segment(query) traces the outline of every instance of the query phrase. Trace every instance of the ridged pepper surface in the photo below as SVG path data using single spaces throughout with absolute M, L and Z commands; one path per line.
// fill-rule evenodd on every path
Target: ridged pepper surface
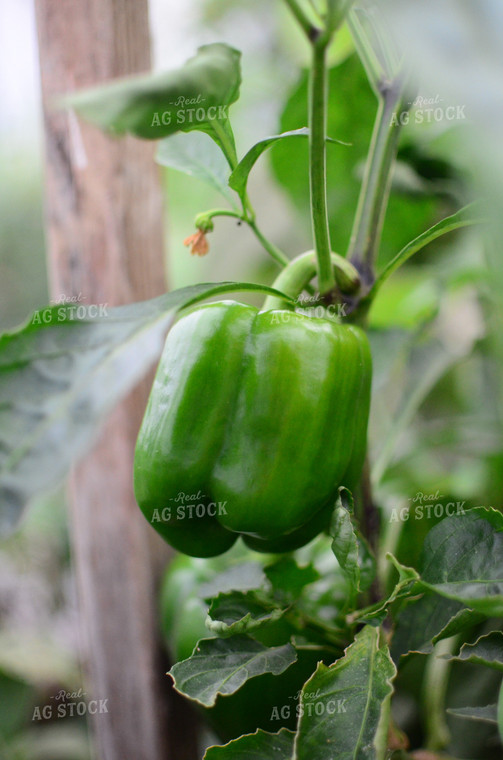
M 325 528 L 338 486 L 354 487 L 359 477 L 365 453 L 371 377 L 371 360 L 367 338 L 359 328 L 286 310 L 261 311 L 239 303 L 226 301 L 202 305 L 180 319 L 169 333 L 158 368 L 136 446 L 134 472 L 135 497 L 146 518 L 173 547 L 192 556 L 209 557 L 227 551 L 240 534 L 251 548 L 261 551 L 288 551 L 303 545 Z

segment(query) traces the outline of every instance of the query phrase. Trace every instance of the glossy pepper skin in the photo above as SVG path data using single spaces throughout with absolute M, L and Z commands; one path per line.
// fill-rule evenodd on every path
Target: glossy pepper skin
M 253 307 L 229 301 L 203 305 L 180 319 L 168 335 L 137 442 L 134 470 L 135 496 L 145 516 L 169 543 L 186 554 L 203 557 L 214 556 L 228 550 L 240 533 L 253 549 L 261 551 L 288 551 L 306 543 L 327 526 L 332 502 L 339 486 L 353 487 L 359 477 L 365 453 L 371 377 L 371 360 L 367 338 L 359 328 L 284 310 L 259 312 Z

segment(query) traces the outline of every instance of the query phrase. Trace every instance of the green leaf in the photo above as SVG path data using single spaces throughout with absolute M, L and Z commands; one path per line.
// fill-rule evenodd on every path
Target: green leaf
M 338 506 L 334 512 L 329 534 L 333 536 L 332 549 L 341 569 L 350 582 L 353 590 L 357 593 L 360 589 L 360 573 L 359 550 L 356 534 L 348 511 L 343 506 Z
M 222 593 L 233 591 L 244 591 L 261 588 L 265 585 L 266 580 L 262 563 L 257 561 L 250 561 L 234 565 L 217 574 L 210 580 L 202 584 L 199 589 L 198 594 L 201 598 L 207 599 Z
M 381 601 L 369 607 L 359 610 L 348 617 L 348 622 L 381 623 L 386 616 L 390 605 L 399 600 L 407 597 L 414 593 L 416 582 L 420 577 L 416 570 L 402 566 L 392 554 L 388 553 L 386 556 L 395 566 L 399 574 L 399 578 L 393 590 L 387 599 Z
M 246 735 L 234 740 L 223 746 L 215 746 L 208 748 L 202 760 L 291 760 L 295 733 L 286 729 L 281 729 L 276 735 L 260 730 L 252 734 Z
M 328 667 L 320 663 L 316 671 L 303 687 L 301 698 L 301 712 L 295 744 L 293 760 L 324 760 L 328 757 L 335 757 L 339 760 L 384 760 L 387 744 L 390 699 L 393 690 L 392 681 L 397 673 L 386 646 L 379 644 L 379 630 L 368 625 L 358 633 L 354 641 L 347 649 L 343 658 Z
M 176 134 L 159 142 L 156 155 L 156 161 L 161 165 L 184 173 L 208 184 L 222 194 L 234 206 L 234 195 L 229 190 L 228 182 L 229 174 L 229 167 L 222 152 L 208 135 L 201 132 L 194 132 L 188 135 Z
M 272 586 L 274 591 L 287 601 L 291 602 L 299 598 L 303 590 L 306 586 L 319 580 L 321 576 L 312 564 L 302 567 L 298 565 L 293 557 L 283 557 L 273 564 L 266 567 L 264 571 Z
M 180 309 L 208 297 L 241 290 L 275 292 L 268 288 L 248 284 L 210 283 L 190 286 L 145 302 L 114 308 L 85 305 L 54 306 L 35 312 L 26 324 L 14 332 L 5 334 L 0 339 L 0 533 L 12 530 L 28 500 L 57 485 L 63 479 L 76 459 L 84 454 L 92 444 L 103 419 L 116 403 L 130 391 L 159 355 L 166 332 Z
M 410 242 L 388 263 L 375 282 L 367 297 L 372 300 L 381 286 L 391 274 L 415 254 L 440 237 L 448 233 L 464 227 L 480 224 L 487 222 L 487 217 L 483 217 L 480 212 L 480 204 L 476 202 L 467 205 L 454 214 L 445 218 L 418 236 Z
M 279 619 L 283 615 L 284 610 L 263 601 L 252 591 L 245 592 L 237 591 L 231 591 L 226 593 L 221 593 L 211 601 L 206 624 L 208 629 L 219 636 L 224 637 L 251 632 Z
M 392 646 L 393 659 L 412 651 L 428 652 L 436 641 L 453 635 L 475 624 L 486 617 L 503 615 L 503 514 L 496 510 L 477 507 L 454 516 L 445 518 L 428 533 L 424 542 L 422 566 L 419 587 L 428 592 L 421 599 L 406 606 L 399 616 Z
M 462 604 L 453 600 L 449 600 L 432 593 L 425 593 L 419 599 L 406 602 L 404 608 L 399 612 L 391 646 L 391 651 L 394 661 L 398 662 L 399 658 L 410 653 L 418 653 L 427 654 L 433 651 L 434 645 L 439 641 L 457 634 L 483 621 L 486 617 L 467 608 Z
M 245 194 L 249 175 L 255 163 L 265 150 L 281 140 L 297 137 L 309 137 L 309 130 L 306 126 L 298 129 L 287 131 L 280 134 L 265 138 L 257 142 L 246 154 L 233 171 L 229 179 L 229 185 L 243 198 Z M 340 144 L 348 146 L 351 144 L 328 137 L 327 142 Z
M 465 643 L 457 656 L 447 654 L 442 656 L 442 659 L 452 660 L 484 665 L 499 671 L 503 671 L 503 632 L 499 631 L 494 631 L 490 633 L 482 636 L 474 644 Z
M 234 694 L 248 679 L 267 673 L 279 675 L 298 659 L 295 650 L 290 644 L 269 648 L 246 636 L 234 636 L 226 639 L 204 639 L 199 642 L 190 658 L 175 664 L 170 671 L 177 691 L 203 706 L 210 707 L 214 705 L 218 695 Z
M 459 708 L 451 708 L 447 709 L 447 713 L 457 717 L 494 724 L 497 724 L 497 704 L 492 705 Z
M 436 593 L 462 603 L 488 616 L 503 616 L 503 514 L 495 509 L 481 507 L 477 507 L 454 516 L 446 518 L 432 529 L 426 537 L 423 552 L 423 568 L 421 574 L 422 584 Z
M 356 594 L 367 589 L 371 584 L 375 576 L 375 561 L 367 543 L 353 523 L 351 516 L 353 509 L 353 502 L 352 497 L 346 489 L 340 488 L 329 531 L 333 538 L 332 549 L 342 571 L 351 584 L 352 598 L 347 600 L 349 606 L 354 605 Z M 343 495 L 348 505 L 343 507 L 342 499 Z
M 78 92 L 66 98 L 64 104 L 77 110 L 84 118 L 102 129 L 117 135 L 128 133 L 147 139 L 160 139 L 178 132 L 188 132 L 194 130 L 206 132 L 219 144 L 230 163 L 235 163 L 234 141 L 228 119 L 228 107 L 238 99 L 241 80 L 239 51 L 223 43 L 216 43 L 200 47 L 195 56 L 191 58 L 180 68 L 162 73 L 129 77 L 117 80 L 99 87 Z

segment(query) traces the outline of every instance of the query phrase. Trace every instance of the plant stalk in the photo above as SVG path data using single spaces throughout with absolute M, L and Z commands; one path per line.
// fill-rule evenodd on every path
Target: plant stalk
M 313 43 L 313 51 L 309 85 L 309 162 L 310 184 L 311 212 L 314 244 L 318 265 L 318 281 L 319 291 L 323 295 L 334 289 L 335 279 L 330 256 L 331 252 L 327 206 L 326 153 L 326 133 L 328 84 L 326 58 L 328 39 L 324 36 Z
M 360 524 L 361 529 L 371 548 L 377 556 L 378 554 L 378 546 L 380 523 L 380 517 L 378 509 L 373 499 L 370 475 L 370 468 L 368 456 L 366 457 L 363 469 L 361 481 L 361 499 L 362 503 L 361 507 Z
M 393 84 L 381 86 L 378 110 L 367 160 L 348 252 L 348 258 L 360 272 L 366 284 L 370 287 L 375 279 L 375 263 L 379 250 L 382 228 L 390 191 L 393 164 L 396 157 L 400 132 L 400 117 L 407 109 L 403 104 L 401 82 L 397 79 Z
M 284 269 L 290 261 L 286 255 L 276 246 L 266 238 L 257 225 L 254 217 L 250 217 L 244 209 L 242 213 L 231 209 L 220 209 L 216 208 L 198 214 L 195 219 L 195 224 L 197 228 L 207 232 L 211 232 L 213 228 L 212 218 L 225 216 L 235 218 L 241 223 L 246 223 L 252 230 L 265 249 L 278 264 Z
M 348 15 L 348 13 L 353 3 L 353 0 L 339 0 L 339 3 L 328 2 L 326 26 L 331 33 L 336 31 L 340 26 Z
M 311 42 L 318 32 L 318 28 L 313 25 L 307 15 L 302 8 L 298 0 L 285 0 L 285 2 L 307 37 Z
M 379 555 L 380 515 L 373 498 L 370 476 L 370 467 L 368 454 L 365 459 L 360 485 L 359 493 L 361 501 L 358 517 L 360 529 L 375 557 L 378 559 Z M 379 574 L 379 569 L 378 567 L 376 577 L 367 593 L 368 597 L 368 603 L 373 604 L 377 602 L 381 599 L 381 586 Z
M 452 654 L 458 642 L 458 635 L 450 638 L 439 641 L 429 656 L 425 672 L 423 690 L 423 700 L 425 712 L 426 748 L 432 751 L 444 750 L 450 742 L 450 734 L 445 715 L 445 703 L 451 666 L 451 662 L 440 657 L 445 654 Z
M 244 218 L 244 220 L 252 230 L 265 249 L 278 264 L 282 267 L 286 267 L 290 261 L 286 255 L 273 243 L 266 238 L 260 230 L 253 219 Z

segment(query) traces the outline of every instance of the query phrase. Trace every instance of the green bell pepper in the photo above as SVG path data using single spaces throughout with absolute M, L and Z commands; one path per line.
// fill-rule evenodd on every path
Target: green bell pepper
M 286 309 L 263 311 L 233 301 L 204 304 L 181 318 L 168 335 L 137 442 L 134 466 L 134 484 L 137 501 L 146 518 L 172 546 L 189 555 L 203 557 L 215 556 L 229 549 L 240 534 L 253 549 L 266 552 L 291 550 L 305 544 L 326 527 L 338 486 L 354 487 L 361 472 L 365 452 L 372 361 L 366 336 L 357 326 L 339 324 L 329 319 L 314 318 Z

